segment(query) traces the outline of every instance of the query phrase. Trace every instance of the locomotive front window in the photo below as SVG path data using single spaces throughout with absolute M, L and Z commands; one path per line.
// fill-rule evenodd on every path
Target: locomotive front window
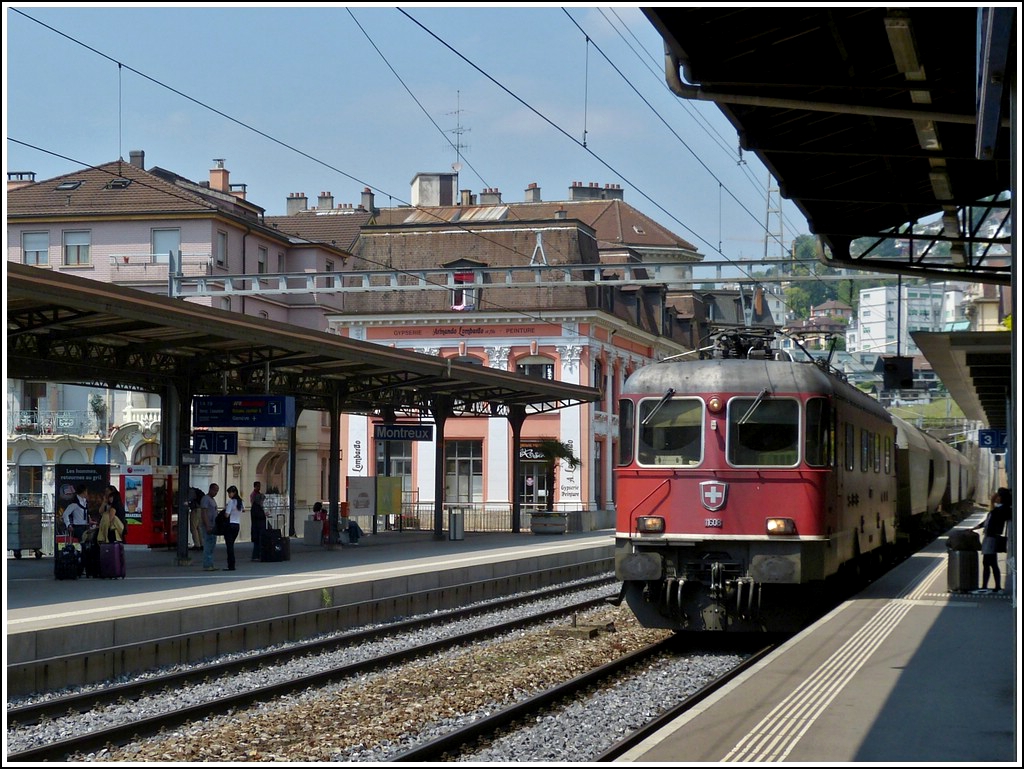
M 760 396 L 756 398 L 734 398 L 729 402 L 728 423 L 727 456 L 730 463 L 736 465 L 761 466 L 794 466 L 798 460 L 800 413 L 800 403 L 794 400 L 779 400 Z
M 681 465 L 686 466 L 700 464 L 702 449 L 703 402 L 699 399 L 688 398 L 664 398 L 660 399 L 644 399 L 639 406 L 638 462 L 645 465 Z

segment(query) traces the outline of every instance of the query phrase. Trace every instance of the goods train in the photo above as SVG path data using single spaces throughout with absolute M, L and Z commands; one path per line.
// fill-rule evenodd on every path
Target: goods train
M 881 570 L 897 556 L 899 549 L 961 520 L 973 500 L 974 474 L 969 457 L 891 414 L 873 398 L 854 387 L 824 359 L 797 360 L 787 351 L 775 348 L 774 335 L 734 329 L 720 335 L 700 359 L 672 359 L 644 367 L 626 378 L 620 398 L 620 455 L 617 467 L 616 576 L 622 583 L 621 596 L 644 626 L 689 631 L 787 632 L 799 628 L 816 602 Z

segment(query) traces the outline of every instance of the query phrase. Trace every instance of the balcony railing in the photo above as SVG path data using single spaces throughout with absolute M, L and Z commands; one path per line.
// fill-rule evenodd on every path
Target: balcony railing
M 98 423 L 95 416 L 88 411 L 70 410 L 48 411 L 26 410 L 9 411 L 8 420 L 8 435 L 82 435 L 96 432 Z
M 144 252 L 109 254 L 110 263 L 117 280 L 133 279 L 138 280 L 168 280 L 169 255 Z M 181 252 L 181 266 L 182 276 L 194 277 L 210 275 L 213 265 L 213 258 L 211 252 Z

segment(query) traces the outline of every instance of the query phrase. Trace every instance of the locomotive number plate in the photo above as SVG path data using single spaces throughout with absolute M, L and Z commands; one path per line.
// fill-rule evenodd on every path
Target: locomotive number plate
M 723 522 L 721 518 L 705 518 L 705 528 L 720 528 L 723 526 Z

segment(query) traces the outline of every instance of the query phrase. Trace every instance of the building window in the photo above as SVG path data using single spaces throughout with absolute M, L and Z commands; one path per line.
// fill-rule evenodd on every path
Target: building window
M 169 258 L 171 253 L 178 254 L 180 247 L 180 230 L 176 228 L 171 229 L 154 229 L 152 232 L 152 246 L 153 262 L 160 264 L 169 264 Z
M 259 247 L 257 254 L 257 274 L 263 274 L 267 272 L 268 250 L 264 247 Z
M 217 235 L 216 246 L 215 261 L 218 266 L 225 266 L 227 257 L 228 235 L 226 232 L 218 231 Z
M 334 260 L 326 260 L 325 267 L 325 272 L 334 272 Z
M 467 441 L 448 441 L 445 445 L 445 500 L 450 503 L 477 503 L 483 501 L 483 466 L 481 441 L 465 440 Z
M 43 470 L 42 466 L 18 466 L 18 504 L 38 505 L 42 504 L 42 492 Z
M 530 356 L 519 360 L 517 364 L 516 369 L 518 373 L 540 379 L 554 380 L 554 362 L 549 358 L 541 356 Z
M 23 264 L 30 265 L 48 265 L 48 258 L 49 236 L 49 232 L 27 232 L 22 234 Z
M 478 291 L 474 288 L 461 288 L 465 284 L 471 284 L 475 282 L 475 275 L 471 272 L 460 272 L 454 274 L 453 278 L 455 286 L 452 292 L 452 302 L 451 309 L 455 311 L 467 311 L 476 309 L 478 300 Z
M 63 233 L 64 266 L 90 265 L 90 251 L 91 233 L 87 231 L 67 231 Z
M 277 256 L 277 273 L 284 273 L 284 252 L 279 252 Z

